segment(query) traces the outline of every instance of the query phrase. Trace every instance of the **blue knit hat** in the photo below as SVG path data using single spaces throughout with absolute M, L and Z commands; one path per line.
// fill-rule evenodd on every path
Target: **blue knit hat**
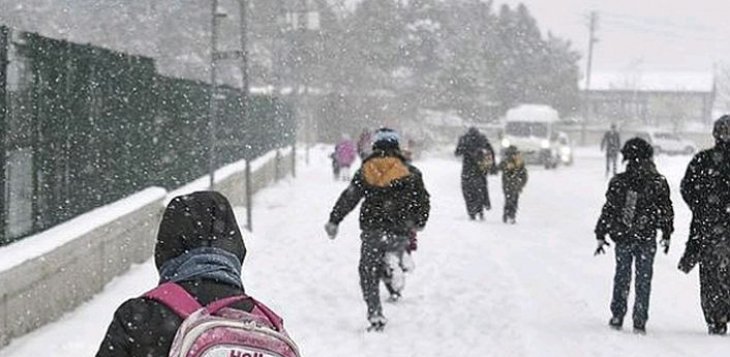
M 400 149 L 399 148 L 400 135 L 394 130 L 389 128 L 380 128 L 374 133 L 373 144 L 372 148 L 375 150 Z

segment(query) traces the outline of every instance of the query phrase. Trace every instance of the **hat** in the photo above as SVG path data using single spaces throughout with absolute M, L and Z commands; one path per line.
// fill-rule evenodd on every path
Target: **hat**
M 653 156 L 653 148 L 648 142 L 643 139 L 637 137 L 631 139 L 626 142 L 621 150 L 623 157 L 623 161 L 634 160 L 647 159 L 651 159 Z
M 507 147 L 504 152 L 505 156 L 513 156 L 519 153 L 518 149 L 515 145 L 511 145 Z
M 399 145 L 400 137 L 398 133 L 394 130 L 389 128 L 381 128 L 374 133 L 373 142 L 372 146 L 373 150 L 383 150 L 392 149 L 399 150 Z
M 730 115 L 725 114 L 721 117 L 715 122 L 713 130 L 713 136 L 717 143 L 730 143 Z

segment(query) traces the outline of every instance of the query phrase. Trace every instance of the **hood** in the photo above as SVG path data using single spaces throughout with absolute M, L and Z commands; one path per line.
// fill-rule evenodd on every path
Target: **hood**
M 381 156 L 377 157 L 372 157 L 364 162 L 362 169 L 363 179 L 369 184 L 376 187 L 388 187 L 394 181 L 411 175 L 409 168 L 400 157 L 392 156 Z
M 246 254 L 246 250 L 242 236 L 231 206 L 226 197 L 216 191 L 201 191 L 175 197 L 168 205 L 163 215 L 158 232 L 154 255 L 156 265 L 158 269 L 166 262 L 196 248 L 207 247 L 219 248 L 235 255 L 242 265 Z

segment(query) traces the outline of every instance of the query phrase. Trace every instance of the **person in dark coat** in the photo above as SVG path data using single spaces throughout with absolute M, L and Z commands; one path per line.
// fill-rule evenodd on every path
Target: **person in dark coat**
M 693 213 L 690 229 L 690 234 L 685 250 L 678 268 L 688 274 L 698 262 L 700 267 L 700 287 L 701 303 L 709 334 L 725 336 L 730 315 L 730 115 L 725 115 L 716 121 L 713 132 L 716 143 L 713 148 L 698 153 L 689 164 L 681 184 L 682 197 Z
M 516 215 L 519 204 L 519 197 L 527 182 L 528 176 L 523 157 L 516 146 L 512 145 L 505 149 L 504 156 L 497 169 L 502 172 L 502 187 L 505 198 L 503 217 L 503 223 L 516 224 Z
M 363 129 L 358 139 L 357 144 L 357 148 L 358 154 L 361 160 L 363 160 L 370 154 L 371 148 L 372 134 L 367 128 L 363 128 Z
M 636 288 L 633 312 L 633 326 L 636 333 L 645 334 L 645 326 L 648 319 L 653 263 L 657 248 L 657 230 L 661 230 L 662 234 L 660 243 L 666 255 L 669 248 L 674 216 L 668 183 L 665 178 L 657 170 L 652 160 L 654 150 L 649 143 L 639 138 L 634 138 L 627 141 L 621 151 L 624 161 L 628 161 L 626 171 L 617 175 L 610 181 L 606 196 L 606 200 L 595 228 L 597 243 L 596 255 L 604 253 L 607 235 L 615 242 L 616 268 L 614 278 L 613 295 L 610 307 L 612 314 L 609 324 L 613 329 L 621 329 L 626 312 L 633 265 L 635 264 Z
M 468 129 L 467 133 L 460 137 L 455 152 L 455 156 L 463 156 L 461 178 L 461 185 L 468 215 L 472 221 L 477 217 L 484 219 L 484 209 L 488 210 L 492 208 L 489 195 L 486 174 L 494 172 L 495 167 L 494 160 L 494 151 L 487 138 L 474 127 Z
M 611 124 L 611 130 L 605 133 L 601 142 L 601 151 L 605 150 L 606 156 L 606 176 L 608 177 L 610 172 L 613 175 L 615 175 L 617 171 L 617 160 L 620 148 L 621 142 L 619 133 L 617 129 L 616 124 Z
M 405 160 L 401 155 L 397 133 L 389 129 L 380 129 L 375 133 L 372 153 L 363 161 L 362 166 L 355 174 L 349 186 L 343 191 L 332 210 L 325 229 L 329 237 L 335 239 L 340 221 L 364 199 L 360 210 L 361 246 L 361 253 L 359 265 L 360 283 L 364 299 L 367 305 L 367 316 L 371 330 L 382 330 L 386 322 L 382 309 L 379 292 L 379 284 L 382 279 L 394 300 L 399 297 L 404 284 L 402 268 L 398 265 L 409 244 L 412 230 L 423 230 L 429 216 L 430 208 L 429 194 L 425 188 L 420 171 Z
M 227 199 L 218 192 L 202 191 L 174 198 L 168 205 L 160 224 L 154 253 L 155 263 L 160 275 L 160 284 L 174 282 L 181 286 L 204 306 L 222 298 L 245 294 L 241 278 L 241 267 L 246 255 L 246 248 L 232 209 Z M 145 296 L 127 300 L 116 310 L 96 356 L 105 357 L 168 356 L 175 335 L 182 322 L 181 318 L 166 306 Z M 250 313 L 255 305 L 249 300 L 243 300 L 230 306 Z

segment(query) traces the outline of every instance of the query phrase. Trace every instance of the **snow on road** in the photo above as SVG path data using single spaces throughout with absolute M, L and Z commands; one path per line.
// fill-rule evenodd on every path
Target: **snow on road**
M 322 227 L 334 202 L 346 183 L 332 181 L 326 148 L 314 148 L 311 165 L 300 167 L 298 177 L 261 192 L 256 198 L 254 217 L 255 236 L 247 236 L 248 253 L 243 278 L 248 292 L 271 306 L 285 318 L 286 326 L 306 356 L 453 356 L 465 354 L 487 356 L 725 356 L 728 352 L 728 338 L 707 336 L 699 305 L 697 271 L 687 276 L 675 269 L 687 235 L 689 214 L 676 190 L 689 157 L 659 157 L 659 170 L 668 176 L 677 215 L 673 245 L 669 255 L 657 254 L 647 336 L 636 336 L 628 329 L 617 333 L 607 327 L 613 268 L 613 250 L 606 256 L 592 257 L 595 241 L 592 231 L 603 201 L 607 180 L 603 176 L 603 160 L 598 152 L 581 152 L 575 166 L 551 171 L 530 167 L 530 178 L 520 203 L 517 226 L 504 225 L 501 221 L 502 196 L 497 176 L 489 177 L 493 208 L 482 223 L 467 220 L 459 185 L 460 163 L 452 157 L 434 157 L 415 164 L 422 170 L 432 198 L 432 217 L 425 231 L 420 234 L 415 273 L 409 276 L 403 300 L 395 304 L 385 303 L 385 313 L 390 322 L 384 333 L 366 333 L 365 307 L 358 284 L 359 233 L 355 211 L 342 223 L 337 240 L 327 240 Z M 151 260 L 110 283 L 102 294 L 59 321 L 15 341 L 0 352 L 0 357 L 34 356 L 51 352 L 58 356 L 93 356 L 115 308 L 128 297 L 136 296 L 155 284 L 156 274 Z M 238 210 L 240 224 L 245 212 Z

